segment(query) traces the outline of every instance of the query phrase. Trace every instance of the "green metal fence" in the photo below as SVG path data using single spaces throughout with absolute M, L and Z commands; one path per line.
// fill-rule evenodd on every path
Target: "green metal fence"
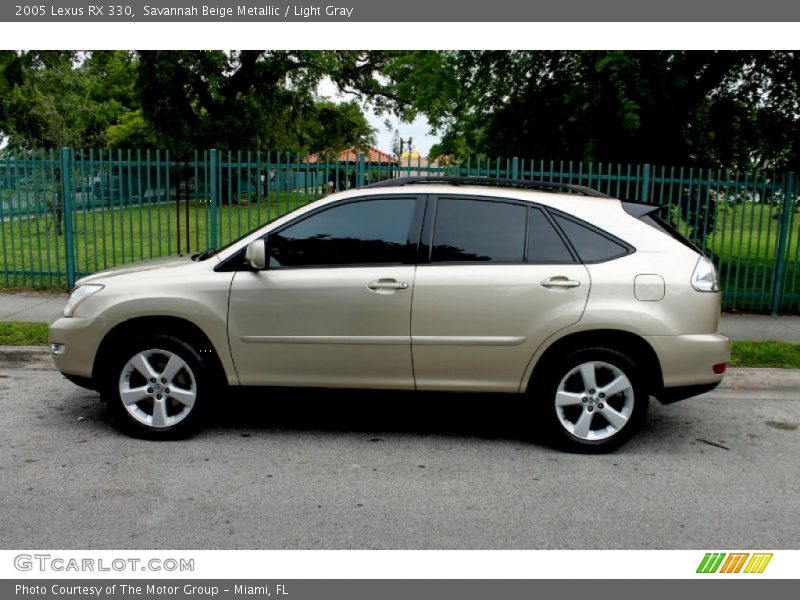
M 121 264 L 220 246 L 285 213 L 333 192 L 398 176 L 438 174 L 528 179 L 585 185 L 623 199 L 661 204 L 664 215 L 714 259 L 721 274 L 725 308 L 766 312 L 800 312 L 800 231 L 798 182 L 792 173 L 533 160 L 472 158 L 425 164 L 421 158 L 400 163 L 370 162 L 366 154 L 349 163 L 320 156 L 309 157 L 283 152 L 244 152 L 198 151 L 177 161 L 166 151 L 40 150 L 5 150 L 0 153 L 0 285 L 7 287 L 70 287 L 79 276 Z

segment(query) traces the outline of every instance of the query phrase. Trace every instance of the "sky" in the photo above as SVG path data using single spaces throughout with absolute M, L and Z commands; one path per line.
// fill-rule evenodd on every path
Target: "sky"
M 412 137 L 412 148 L 423 156 L 427 156 L 432 145 L 439 141 L 439 137 L 429 134 L 429 125 L 425 116 L 420 116 L 410 123 L 402 123 L 393 115 L 378 116 L 368 107 L 362 107 L 369 122 L 377 131 L 377 148 L 382 151 L 392 153 L 392 142 L 395 128 L 399 130 L 400 136 L 404 141 Z M 320 84 L 317 91 L 320 96 L 326 97 L 335 102 L 345 102 L 356 97 L 351 94 L 339 94 L 335 85 L 330 79 L 326 78 Z M 388 118 L 392 125 L 387 129 L 385 122 Z

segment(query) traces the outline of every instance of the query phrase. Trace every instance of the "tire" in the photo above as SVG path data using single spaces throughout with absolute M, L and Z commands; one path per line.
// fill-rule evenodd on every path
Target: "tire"
M 113 421 L 124 432 L 135 437 L 154 440 L 166 440 L 183 439 L 195 433 L 203 425 L 205 408 L 214 391 L 214 370 L 205 357 L 189 342 L 169 334 L 157 334 L 141 337 L 126 345 L 110 359 L 103 377 L 101 394 L 107 402 Z
M 544 413 L 545 435 L 552 444 L 564 450 L 583 453 L 601 453 L 615 450 L 628 441 L 643 425 L 647 412 L 649 397 L 639 369 L 631 358 L 619 351 L 603 347 L 593 347 L 573 351 L 561 358 L 551 361 L 531 390 L 535 397 L 536 408 Z

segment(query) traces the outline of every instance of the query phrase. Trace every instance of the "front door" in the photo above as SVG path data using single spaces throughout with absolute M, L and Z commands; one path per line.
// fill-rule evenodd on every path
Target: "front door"
M 419 219 L 416 196 L 383 196 L 333 204 L 303 216 L 273 232 L 267 238 L 268 269 L 259 272 L 243 271 L 236 273 L 231 287 L 228 331 L 232 354 L 242 385 L 272 385 L 414 389 L 410 341 L 411 300 L 415 274 L 414 256 Z

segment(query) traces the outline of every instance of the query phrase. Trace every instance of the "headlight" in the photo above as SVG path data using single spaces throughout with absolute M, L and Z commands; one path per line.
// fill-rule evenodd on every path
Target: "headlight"
M 705 257 L 701 257 L 697 264 L 692 275 L 691 282 L 694 289 L 698 291 L 707 292 L 719 292 L 719 281 L 716 270 L 711 260 Z
M 105 286 L 97 284 L 86 284 L 75 287 L 68 299 L 63 313 L 65 317 L 73 317 L 77 309 L 82 302 L 89 297 L 100 291 Z

